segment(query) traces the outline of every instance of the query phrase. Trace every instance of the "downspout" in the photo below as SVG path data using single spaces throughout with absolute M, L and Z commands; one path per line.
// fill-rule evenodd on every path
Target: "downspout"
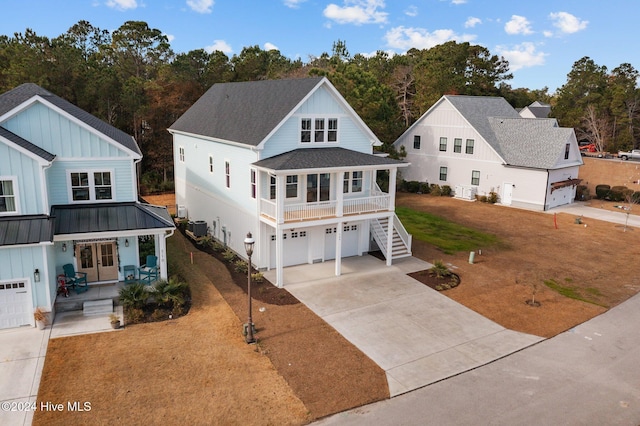
M 543 211 L 546 211 L 547 209 L 547 204 L 546 204 L 548 192 L 549 192 L 549 169 L 546 169 L 547 176 L 547 180 L 545 188 L 545 195 L 543 207 Z
M 139 199 L 140 195 L 140 173 L 141 171 L 139 165 L 142 161 L 142 157 L 138 158 L 140 159 L 134 159 L 134 172 L 136 177 L 135 188 L 134 188 L 136 196 L 135 199 L 136 203 Z

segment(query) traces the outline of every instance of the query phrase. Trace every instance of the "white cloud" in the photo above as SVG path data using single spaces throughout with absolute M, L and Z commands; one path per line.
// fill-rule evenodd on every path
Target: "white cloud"
M 138 7 L 137 0 L 109 0 L 105 3 L 108 7 L 113 8 L 120 10 L 134 9 Z
M 551 31 L 545 30 L 544 32 L 543 30 L 543 35 L 548 38 L 553 36 L 553 32 Z
M 214 0 L 187 0 L 186 3 L 192 10 L 198 13 L 212 13 L 212 8 L 214 4 Z
M 553 25 L 561 31 L 562 33 L 569 34 L 577 32 L 586 28 L 588 24 L 588 21 L 582 20 L 571 14 L 566 12 L 558 12 L 556 13 L 550 13 L 549 18 L 553 21 Z
M 458 35 L 453 30 L 447 29 L 436 30 L 431 33 L 423 28 L 415 28 L 400 26 L 391 29 L 385 34 L 385 38 L 389 46 L 396 49 L 409 50 L 410 48 L 427 49 L 449 41 L 454 40 L 462 42 L 475 40 L 476 36 L 472 35 Z
M 468 3 L 467 2 L 467 0 L 451 0 L 451 3 L 455 5 L 464 4 Z
M 323 16 L 340 24 L 346 24 L 351 23 L 357 25 L 376 23 L 386 23 L 388 14 L 379 10 L 384 8 L 385 4 L 384 0 L 344 0 L 344 6 L 339 6 L 335 4 L 331 3 L 323 10 Z
M 168 41 L 171 42 L 175 39 L 175 36 L 170 34 L 164 34 L 164 36 L 166 36 Z
M 544 65 L 547 54 L 543 52 L 536 51 L 536 47 L 533 43 L 525 42 L 510 48 L 503 46 L 497 46 L 496 51 L 508 61 L 510 71 L 516 71 L 520 69 L 525 68 Z
M 279 52 L 279 48 L 275 45 L 269 42 L 266 42 L 264 45 L 264 50 L 268 51 L 271 50 L 278 50 Z
M 290 8 L 297 8 L 301 5 L 300 4 L 305 2 L 307 0 L 284 0 L 284 5 Z
M 480 19 L 476 17 L 469 17 L 465 22 L 464 26 L 466 27 L 464 28 L 472 28 L 476 26 L 477 24 L 481 24 L 482 23 L 481 19 Z
M 414 17 L 418 15 L 418 9 L 416 6 L 412 5 L 406 9 L 404 13 L 409 16 L 412 17 Z
M 525 17 L 517 15 L 512 15 L 511 20 L 506 23 L 504 28 L 507 34 L 515 35 L 519 34 L 526 35 L 532 34 L 531 25 L 529 21 Z
M 211 53 L 215 51 L 220 51 L 226 54 L 229 54 L 233 52 L 232 48 L 231 47 L 226 41 L 222 40 L 214 40 L 214 43 L 210 46 L 206 46 L 205 49 L 208 53 Z

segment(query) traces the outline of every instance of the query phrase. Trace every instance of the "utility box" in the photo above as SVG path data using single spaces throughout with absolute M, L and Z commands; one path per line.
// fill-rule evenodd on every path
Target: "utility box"
M 177 217 L 181 219 L 186 218 L 187 216 L 187 210 L 186 206 L 182 205 L 178 205 L 177 210 Z

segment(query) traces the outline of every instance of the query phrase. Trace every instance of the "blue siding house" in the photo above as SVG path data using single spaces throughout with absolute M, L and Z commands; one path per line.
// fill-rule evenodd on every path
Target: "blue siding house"
M 390 266 L 393 259 L 411 255 L 411 239 L 395 215 L 395 184 L 398 169 L 409 164 L 374 153 L 374 147 L 382 144 L 327 78 L 319 77 L 215 84 L 170 127 L 174 144 L 174 172 L 179 216 L 206 223 L 209 235 L 243 256 L 245 252 L 243 242 L 249 231 L 256 240 L 252 260 L 259 269 L 276 269 L 277 286 L 285 286 L 284 270 L 287 266 L 331 261 L 335 263 L 335 274 L 341 275 L 341 258 L 361 255 L 376 246 L 382 251 Z M 376 182 L 377 172 L 386 172 L 389 190 L 383 191 Z
M 176 229 L 166 209 L 138 202 L 137 183 L 137 165 L 143 157 L 136 142 L 132 137 L 35 84 L 27 83 L 0 95 L 0 329 L 34 324 L 33 311 L 37 307 L 54 312 L 58 276 L 63 274 L 63 265 L 71 263 L 77 271 L 86 273 L 90 285 L 124 281 L 124 265 L 139 266 L 138 236 L 154 237 L 161 277 L 167 277 L 165 239 Z

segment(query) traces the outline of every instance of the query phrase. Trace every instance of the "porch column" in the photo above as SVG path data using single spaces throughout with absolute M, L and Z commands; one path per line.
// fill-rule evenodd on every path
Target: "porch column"
M 388 218 L 387 241 L 386 266 L 390 266 L 392 265 L 393 233 L 393 223 L 394 215 L 390 215 Z
M 336 246 L 335 253 L 336 251 L 335 266 L 335 275 L 340 277 L 341 273 L 341 252 L 342 244 L 343 222 L 338 222 L 336 229 Z
M 343 207 L 344 193 L 343 189 L 344 175 L 344 170 L 336 173 L 337 178 L 336 191 L 336 217 L 343 217 Z
M 155 234 L 154 237 L 155 254 L 159 260 L 160 276 L 160 280 L 167 280 L 168 278 L 167 260 L 166 253 L 166 241 L 163 234 Z
M 280 229 L 276 229 L 276 286 L 280 288 L 284 287 L 283 264 L 284 264 L 283 259 L 284 254 L 283 245 L 282 231 Z
M 395 211 L 395 204 L 397 172 L 397 168 L 389 168 L 389 185 L 388 191 L 390 200 L 389 209 L 391 211 Z
M 282 225 L 285 221 L 284 201 L 286 197 L 285 190 L 285 184 L 284 186 L 285 179 L 283 176 L 277 175 L 276 178 L 276 209 L 277 223 Z

